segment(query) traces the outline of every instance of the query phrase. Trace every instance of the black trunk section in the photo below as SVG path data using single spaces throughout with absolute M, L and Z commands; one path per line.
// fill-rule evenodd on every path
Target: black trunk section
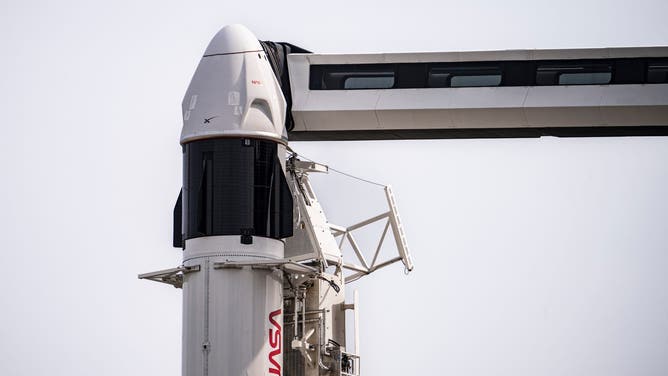
M 197 237 L 219 235 L 240 235 L 242 243 L 247 244 L 252 243 L 252 236 L 258 236 L 278 239 L 292 236 L 292 196 L 279 160 L 276 142 L 251 139 L 208 139 L 188 143 L 183 146 L 184 160 L 184 187 L 175 208 L 174 229 L 174 247 L 183 246 L 183 240 Z

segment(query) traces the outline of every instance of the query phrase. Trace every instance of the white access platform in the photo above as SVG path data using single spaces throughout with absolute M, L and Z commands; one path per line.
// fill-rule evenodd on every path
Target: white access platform
M 288 54 L 294 124 L 290 134 L 290 140 L 381 139 L 473 137 L 536 137 L 544 135 L 567 136 L 668 135 L 668 47 L 555 50 L 519 50 L 475 52 L 352 54 Z

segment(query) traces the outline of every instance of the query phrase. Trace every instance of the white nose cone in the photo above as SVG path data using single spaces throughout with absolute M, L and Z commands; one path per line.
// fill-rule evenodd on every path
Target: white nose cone
M 209 44 L 204 55 L 213 55 L 239 53 L 248 52 L 261 51 L 262 47 L 253 33 L 244 26 L 239 24 L 232 24 L 224 27 L 216 34 Z
M 286 101 L 268 60 L 257 38 L 243 25 L 229 25 L 220 30 L 211 41 L 192 79 L 182 103 L 184 125 L 181 137 L 181 144 L 199 139 L 224 137 L 268 139 L 283 143 L 287 143 L 287 133 L 285 129 Z

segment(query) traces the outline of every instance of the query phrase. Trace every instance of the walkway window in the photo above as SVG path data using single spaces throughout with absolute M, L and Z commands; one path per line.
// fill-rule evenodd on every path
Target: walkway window
M 391 72 L 385 72 L 377 75 L 352 75 L 346 78 L 344 82 L 344 89 L 386 89 L 394 87 L 394 74 Z
M 559 75 L 559 85 L 600 85 L 609 84 L 612 76 L 611 72 L 602 72 L 598 73 L 563 73 Z
M 311 82 L 320 88 L 318 89 L 331 90 L 376 89 L 389 89 L 395 87 L 395 66 L 388 64 L 377 64 L 373 65 L 361 64 L 352 64 L 350 65 L 328 66 L 322 66 L 317 70 L 321 70 L 321 82 Z
M 501 69 L 497 67 L 435 67 L 430 69 L 428 79 L 428 87 L 436 88 L 453 87 L 479 87 L 500 86 L 502 79 Z
M 647 77 L 647 83 L 653 84 L 660 83 L 668 83 L 668 61 L 664 61 L 666 62 L 652 63 L 648 64 Z
M 496 75 L 485 75 L 455 76 L 451 78 L 451 87 L 478 87 L 495 86 L 499 86 L 501 82 L 501 75 L 500 74 Z
M 603 85 L 610 84 L 612 77 L 612 70 L 610 64 L 566 63 L 568 64 L 550 65 L 542 65 L 537 68 L 536 75 L 536 85 Z

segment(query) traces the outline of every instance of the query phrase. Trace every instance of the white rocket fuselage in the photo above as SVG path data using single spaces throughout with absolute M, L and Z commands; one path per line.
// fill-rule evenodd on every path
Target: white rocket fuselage
M 239 236 L 211 236 L 188 240 L 184 254 L 184 266 L 200 265 L 200 272 L 186 275 L 183 287 L 183 342 L 182 375 L 282 375 L 282 277 L 279 272 L 246 268 L 215 269 L 214 265 L 219 262 L 275 259 L 282 258 L 284 244 L 279 240 L 255 237 L 252 245 L 239 244 Z
M 285 179 L 285 145 L 288 141 L 285 126 L 286 103 L 264 51 L 255 36 L 243 26 L 232 25 L 224 28 L 213 38 L 197 68 L 182 104 L 184 124 L 181 138 L 184 160 L 184 181 L 182 195 L 183 266 L 199 266 L 199 272 L 185 275 L 183 286 L 183 344 L 182 375 L 187 376 L 216 375 L 237 376 L 282 375 L 282 326 L 283 322 L 282 275 L 277 271 L 248 267 L 225 268 L 221 264 L 230 261 L 251 262 L 284 258 L 284 242 L 280 239 L 292 235 L 292 200 Z

